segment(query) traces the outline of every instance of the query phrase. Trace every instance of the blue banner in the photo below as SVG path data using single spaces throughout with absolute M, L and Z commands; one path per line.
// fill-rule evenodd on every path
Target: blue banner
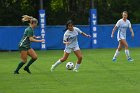
M 24 32 L 27 27 L 23 26 L 0 26 L 0 50 L 18 50 L 18 45 L 24 33 Z M 47 46 L 47 49 L 64 49 L 63 38 L 65 26 L 46 26 L 46 34 L 45 39 L 47 42 L 45 46 Z M 111 33 L 114 26 L 115 25 L 97 25 L 98 33 L 97 44 L 99 45 L 95 48 L 117 48 L 118 44 L 117 37 L 117 31 L 115 32 L 113 40 L 111 37 Z M 140 24 L 134 24 L 136 25 L 132 25 L 133 31 L 134 29 L 135 36 L 132 40 L 131 33 L 128 29 L 126 36 L 127 34 L 127 38 L 126 39 L 129 46 L 130 47 L 140 47 L 140 43 L 139 39 L 140 35 L 139 27 L 140 29 Z M 87 38 L 79 34 L 78 37 L 79 46 L 82 50 L 83 48 L 86 49 L 93 48 L 93 42 L 92 38 Z M 81 29 L 84 32 L 88 34 L 92 33 L 89 26 L 75 26 Z M 41 50 L 40 43 L 33 42 L 31 46 L 34 49 Z M 35 28 L 35 34 L 36 36 L 40 35 L 40 27 L 36 27 L 38 28 Z
M 45 29 L 46 25 L 46 17 L 45 10 L 39 10 L 39 14 L 40 22 L 40 26 L 41 38 L 45 40 L 45 38 L 46 32 L 45 34 L 46 28 Z M 46 50 L 47 49 L 46 46 L 46 42 L 42 42 L 41 45 L 41 50 Z
M 97 48 L 98 47 L 97 36 L 97 13 L 96 9 L 91 9 L 90 12 L 90 28 L 92 36 L 92 48 Z

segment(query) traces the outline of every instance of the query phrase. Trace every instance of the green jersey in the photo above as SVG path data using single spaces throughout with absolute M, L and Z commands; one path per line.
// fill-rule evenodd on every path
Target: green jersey
M 19 44 L 19 47 L 28 48 L 30 48 L 30 46 L 31 40 L 30 42 L 29 37 L 32 37 L 34 34 L 34 32 L 32 28 L 31 27 L 27 27 L 29 28 L 26 28 L 23 36 Z

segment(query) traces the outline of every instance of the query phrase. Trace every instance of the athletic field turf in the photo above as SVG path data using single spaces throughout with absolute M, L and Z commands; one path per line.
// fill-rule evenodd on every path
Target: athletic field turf
M 112 56 L 114 55 L 115 49 L 98 49 L 82 50 L 83 56 L 84 56 L 82 65 L 81 66 L 78 73 L 71 71 L 66 70 L 65 67 L 66 62 L 58 66 L 58 68 L 56 68 L 54 72 L 50 72 L 50 68 L 52 64 L 60 58 L 63 54 L 63 50 L 54 50 L 40 51 L 36 51 L 38 55 L 38 59 L 31 67 L 32 74 L 31 75 L 27 73 L 21 69 L 19 75 L 14 75 L 13 72 L 15 69 L 20 60 L 19 53 L 20 52 L 0 52 L 0 93 L 140 93 L 140 48 L 131 48 L 130 51 L 132 57 L 136 61 L 132 62 L 127 62 L 124 52 L 125 51 L 121 51 L 116 63 L 112 63 Z M 72 53 L 68 59 L 67 62 L 70 61 L 75 62 L 76 58 L 74 54 Z

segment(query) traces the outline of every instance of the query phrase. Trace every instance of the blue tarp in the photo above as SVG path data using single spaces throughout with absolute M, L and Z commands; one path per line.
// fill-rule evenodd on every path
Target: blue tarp
M 18 50 L 18 44 L 21 39 L 24 32 L 24 29 L 27 27 L 21 26 L 16 27 L 12 26 L 10 27 L 4 26 L 6 27 L 0 27 L 0 50 Z M 114 26 L 115 25 L 98 25 L 97 28 L 97 48 L 117 48 L 118 44 L 117 38 L 116 37 L 117 31 L 115 32 L 115 36 L 113 40 L 111 37 L 111 33 Z M 47 26 L 46 29 L 46 35 L 45 37 L 46 41 L 46 45 L 47 49 L 64 49 L 64 45 L 62 41 L 64 32 L 65 26 Z M 133 29 L 135 34 L 135 36 L 132 40 L 131 35 L 131 34 L 129 30 L 128 29 L 127 36 L 127 40 L 130 48 L 131 47 L 140 47 L 140 43 L 139 39 L 140 35 L 140 29 L 139 31 L 140 26 L 138 23 L 137 25 L 133 25 Z M 92 38 L 88 38 L 81 35 L 79 35 L 78 38 L 80 48 L 84 48 L 89 49 L 87 48 L 92 48 Z M 88 26 L 76 26 L 79 28 L 84 32 L 91 35 L 92 37 L 92 32 L 90 31 L 90 27 Z M 41 43 L 32 43 L 32 48 L 37 49 L 41 49 Z M 40 30 L 38 26 L 35 30 L 35 35 L 40 35 Z

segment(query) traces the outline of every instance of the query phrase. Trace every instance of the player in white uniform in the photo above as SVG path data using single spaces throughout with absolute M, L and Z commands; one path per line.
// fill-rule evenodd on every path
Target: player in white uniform
M 78 33 L 79 33 L 87 37 L 91 37 L 92 36 L 88 35 L 80 30 L 79 28 L 75 27 L 74 26 L 72 21 L 70 20 L 69 20 L 66 25 L 66 31 L 64 35 L 63 42 L 65 44 L 65 48 L 63 57 L 59 59 L 56 63 L 52 65 L 51 70 L 52 71 L 60 64 L 65 61 L 66 61 L 69 55 L 73 50 L 76 56 L 77 56 L 78 60 L 76 64 L 74 69 L 72 70 L 76 72 L 77 72 L 82 60 L 82 54 L 79 47 L 77 39 Z
M 124 11 L 122 14 L 122 19 L 118 20 L 118 21 L 113 29 L 111 36 L 113 38 L 114 37 L 114 33 L 118 27 L 118 31 L 117 38 L 119 42 L 119 44 L 114 56 L 112 60 L 113 61 L 115 62 L 118 55 L 119 55 L 120 51 L 122 48 L 123 45 L 125 48 L 125 53 L 128 61 L 133 61 L 133 60 L 130 56 L 129 50 L 128 49 L 128 45 L 126 41 L 126 34 L 127 28 L 129 28 L 131 33 L 131 36 L 134 37 L 134 33 L 132 28 L 131 25 L 130 21 L 127 19 L 128 15 L 127 11 Z

